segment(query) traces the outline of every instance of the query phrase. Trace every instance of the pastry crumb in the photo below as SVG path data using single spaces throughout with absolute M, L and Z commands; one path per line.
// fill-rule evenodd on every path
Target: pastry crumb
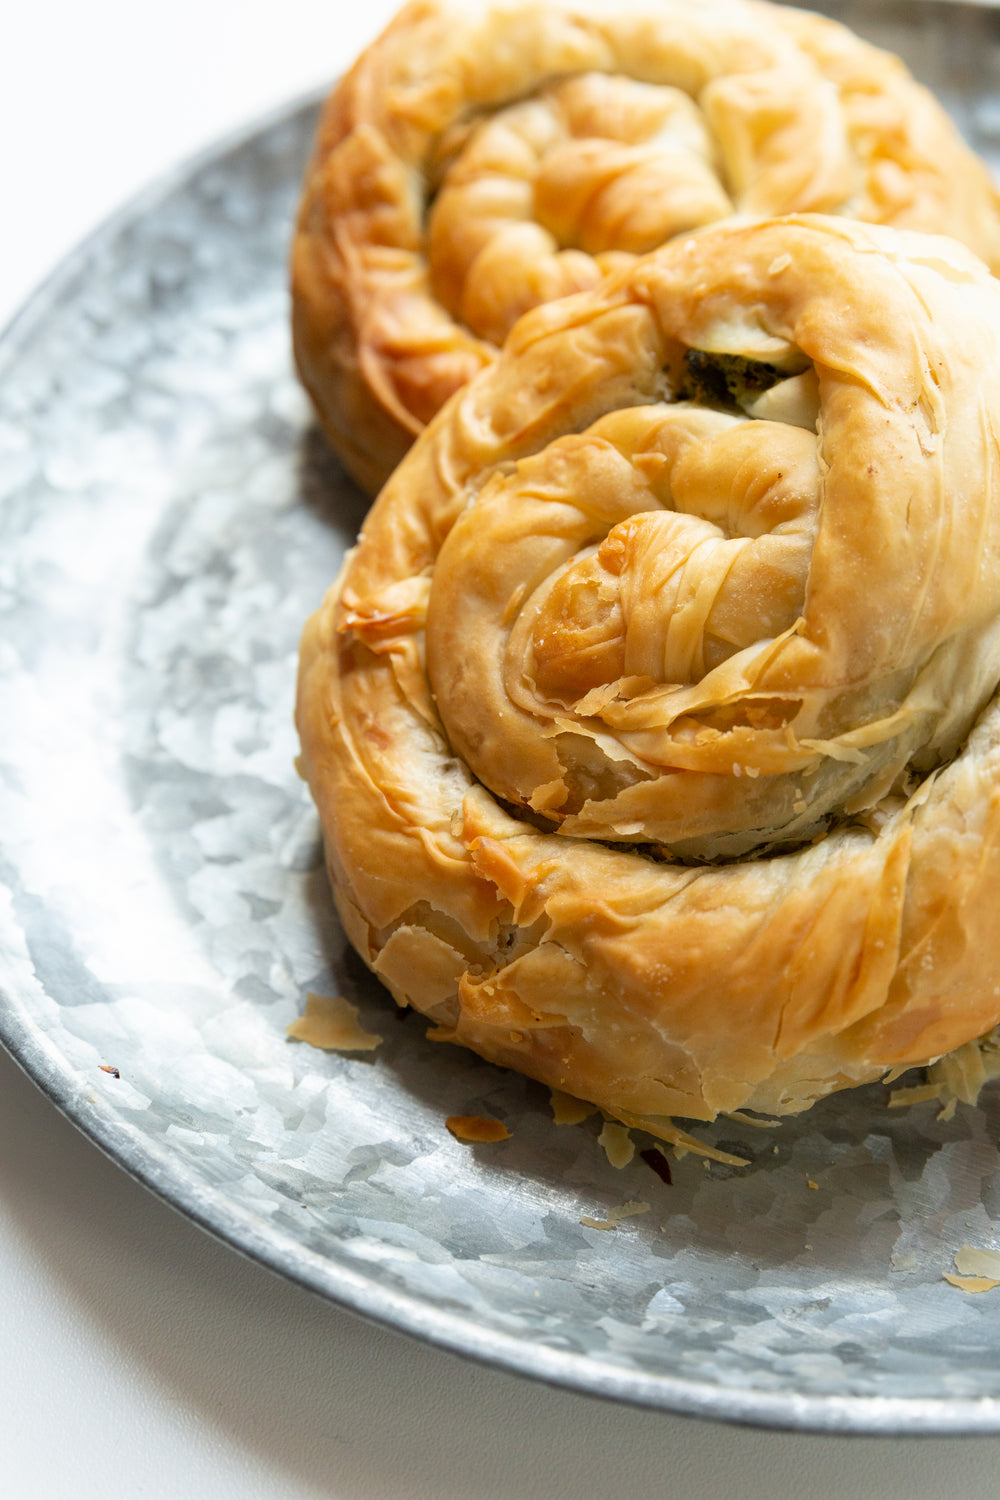
M 991 1277 L 973 1276 L 966 1276 L 945 1272 L 943 1277 L 948 1283 L 967 1293 L 974 1294 L 985 1292 L 1000 1286 L 1000 1280 Z
M 943 1278 L 952 1285 L 968 1293 L 982 1293 L 1000 1286 L 1000 1253 L 989 1249 L 978 1249 L 967 1244 L 956 1251 L 954 1257 L 955 1273 L 943 1272 Z
M 557 1125 L 577 1125 L 597 1112 L 597 1106 L 588 1103 L 558 1089 L 552 1088 L 550 1092 L 550 1105 L 552 1110 L 553 1122 Z
M 491 1143 L 509 1139 L 511 1134 L 500 1121 L 480 1116 L 451 1116 L 446 1119 L 446 1127 L 455 1138 L 466 1143 Z
M 602 1147 L 610 1164 L 617 1169 L 622 1169 L 631 1162 L 635 1154 L 635 1147 L 628 1130 L 622 1125 L 613 1121 L 606 1121 L 598 1138 L 598 1142 Z
M 615 1230 L 623 1220 L 640 1215 L 650 1210 L 651 1205 L 647 1202 L 640 1200 L 629 1200 L 618 1207 L 609 1210 L 606 1218 L 602 1220 L 586 1215 L 581 1215 L 579 1221 L 582 1226 L 604 1231 Z
M 321 1050 L 346 1051 L 370 1051 L 382 1043 L 382 1037 L 364 1030 L 358 1022 L 358 1008 L 342 997 L 321 995 L 309 992 L 306 997 L 306 1007 L 304 1013 L 286 1028 L 288 1039 L 302 1041 Z
M 891 1091 L 888 1102 L 888 1108 L 898 1108 L 940 1099 L 939 1088 L 934 1084 L 926 1084 Z

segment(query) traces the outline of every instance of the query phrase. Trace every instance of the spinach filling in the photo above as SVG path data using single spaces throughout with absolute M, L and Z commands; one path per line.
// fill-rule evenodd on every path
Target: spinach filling
M 677 398 L 737 414 L 743 413 L 746 405 L 776 384 L 788 378 L 788 372 L 768 363 L 726 353 L 709 353 L 695 348 L 685 351 L 683 375 Z

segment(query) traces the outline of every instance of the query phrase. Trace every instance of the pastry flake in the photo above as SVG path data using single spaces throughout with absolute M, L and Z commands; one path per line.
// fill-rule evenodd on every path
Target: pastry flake
M 359 1008 L 340 996 L 325 996 L 310 992 L 306 997 L 305 1012 L 285 1029 L 289 1039 L 304 1042 L 319 1049 L 350 1052 L 374 1050 L 381 1043 L 382 1037 L 367 1031 L 359 1024 Z

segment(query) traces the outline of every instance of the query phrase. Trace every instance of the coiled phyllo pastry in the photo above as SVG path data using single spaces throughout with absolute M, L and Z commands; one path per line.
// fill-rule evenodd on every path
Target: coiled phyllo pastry
M 654 253 L 593 291 L 540 307 L 519 321 L 499 359 L 456 395 L 420 438 L 380 495 L 335 587 L 304 633 L 298 709 L 304 768 L 320 810 L 336 900 L 350 940 L 399 1001 L 423 1010 L 447 1037 L 630 1121 L 736 1110 L 795 1111 L 831 1091 L 932 1059 L 990 1030 L 1000 1019 L 1000 289 L 979 260 L 949 240 L 818 216 L 716 226 Z
M 949 234 L 1000 267 L 1000 222 L 994 185 L 929 93 L 916 85 L 900 62 L 817 14 L 741 0 L 415 0 L 360 59 L 326 104 L 306 181 L 293 256 L 294 339 L 298 365 L 324 426 L 353 477 L 374 494 L 418 432 L 452 392 L 491 360 L 519 315 L 541 302 L 591 287 L 640 253 L 726 216 L 815 211 Z

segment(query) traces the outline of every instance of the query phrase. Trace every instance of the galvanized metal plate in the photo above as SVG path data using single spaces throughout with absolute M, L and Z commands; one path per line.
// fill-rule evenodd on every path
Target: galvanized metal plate
M 145 197 L 83 247 L 34 300 L 0 344 L 0 865 L 0 1030 L 8 1046 L 57 1105 L 134 1175 L 232 1246 L 361 1313 L 481 1359 L 581 1390 L 679 1411 L 792 1427 L 873 1432 L 1000 1430 L 1000 1291 L 971 1297 L 942 1280 L 960 1245 L 994 1246 L 1000 1203 L 1000 1096 L 939 1121 L 932 1105 L 888 1112 L 881 1087 L 833 1099 L 772 1131 L 721 1124 L 705 1136 L 752 1159 L 739 1171 L 684 1157 L 667 1186 L 640 1158 L 615 1171 L 597 1144 L 598 1123 L 554 1127 L 545 1090 L 426 1039 L 419 1017 L 404 1019 L 349 951 L 329 906 L 315 814 L 293 768 L 292 699 L 298 634 L 359 525 L 365 504 L 326 453 L 290 371 L 285 277 L 288 234 L 314 112 L 305 106 L 210 154 Z M 1000 23 L 988 10 L 949 4 L 873 4 L 827 7 L 907 56 L 994 163 L 1000 138 Z M 324 1054 L 285 1037 L 309 990 L 351 997 L 384 1044 L 371 1055 Z M 448 1135 L 445 1116 L 472 1112 L 503 1118 L 511 1140 L 470 1148 Z M 650 1204 L 612 1231 L 588 1226 L 628 1199 Z

